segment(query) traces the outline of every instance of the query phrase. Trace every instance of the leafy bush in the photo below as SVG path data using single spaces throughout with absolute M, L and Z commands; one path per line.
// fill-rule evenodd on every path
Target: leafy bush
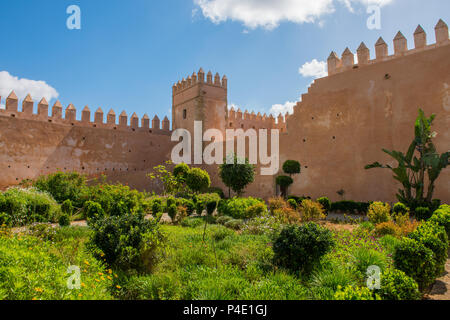
M 402 242 L 395 248 L 394 255 L 394 264 L 395 268 L 402 271 L 417 282 L 421 291 L 425 289 L 434 282 L 436 273 L 436 265 L 433 251 L 429 249 L 419 242 L 413 239 L 408 238 L 404 238 Z
M 146 220 L 141 214 L 127 214 L 122 216 L 108 216 L 98 220 L 91 224 L 91 226 L 94 232 L 90 239 L 89 246 L 97 258 L 103 260 L 111 266 L 124 270 L 134 269 L 140 271 L 150 271 L 156 262 L 156 258 L 155 253 L 162 241 L 162 236 L 160 232 L 158 223 L 154 220 Z
M 65 214 L 62 214 L 59 218 L 58 222 L 61 227 L 70 226 L 70 218 L 68 214 L 64 213 Z
M 362 247 L 357 247 L 352 251 L 353 261 L 357 271 L 362 275 L 366 275 L 367 271 L 370 266 L 378 266 L 382 270 L 386 269 L 387 263 L 386 256 L 382 253 L 376 250 Z
M 363 214 L 367 213 L 368 209 L 369 209 L 370 203 L 364 202 L 358 202 L 347 200 L 342 200 L 344 201 L 333 202 L 331 205 L 330 211 L 336 211 L 352 213 L 358 212 L 357 213 Z
M 67 173 L 61 172 L 55 172 L 57 173 L 39 177 L 33 184 L 38 190 L 49 193 L 58 203 L 62 203 L 66 200 L 71 200 L 75 206 L 81 208 L 86 200 L 88 199 L 88 188 L 86 185 L 86 177 L 76 172 Z
M 406 205 L 400 202 L 397 202 L 393 207 L 393 212 L 396 214 L 404 214 L 409 213 L 409 210 Z
M 185 182 L 187 175 L 190 170 L 190 168 L 187 164 L 183 163 L 176 165 L 173 170 L 173 176 L 182 182 Z
M 322 205 L 320 203 L 311 201 L 312 200 L 303 200 L 299 209 L 301 216 L 304 221 L 315 221 L 319 220 L 324 219 L 327 217 L 324 213 Z
M 276 179 L 276 183 L 279 187 L 280 185 L 281 192 L 283 197 L 286 197 L 287 195 L 287 188 L 291 185 L 292 185 L 294 181 L 293 180 L 291 177 L 287 176 L 278 176 Z
M 380 295 L 383 300 L 419 300 L 421 296 L 418 285 L 415 280 L 408 276 L 402 271 L 393 269 L 388 269 L 381 274 L 381 289 L 375 291 Z
M 408 237 L 417 241 L 421 243 L 426 247 L 433 251 L 436 269 L 436 276 L 438 276 L 444 271 L 446 262 L 448 257 L 448 238 L 444 228 L 435 223 L 431 222 L 427 222 L 419 226 L 415 231 L 411 233 Z
M 108 184 L 103 184 L 90 188 L 90 196 L 89 200 L 99 203 L 107 216 L 119 216 L 131 213 L 143 213 L 147 210 L 149 205 L 144 194 L 136 190 L 132 190 L 127 186 L 119 184 L 112 185 Z
M 208 193 L 214 193 L 219 195 L 221 199 L 224 199 L 225 197 L 225 195 L 222 189 L 218 187 L 211 187 L 208 189 Z
M 160 198 L 155 198 L 157 199 L 153 199 L 151 208 L 152 212 L 153 215 L 155 216 L 163 212 L 162 201 Z
M 381 202 L 374 202 L 369 206 L 369 210 L 368 211 L 367 216 L 372 223 L 377 224 L 390 221 L 391 219 L 390 213 L 391 209 L 389 205 L 389 204 Z
M 427 207 L 419 207 L 415 209 L 415 216 L 417 220 L 422 221 L 426 221 L 431 218 L 432 214 L 432 211 Z
M 220 210 L 221 210 L 220 214 L 230 216 L 236 219 L 248 219 L 254 217 L 247 214 L 254 214 L 255 212 L 251 210 L 247 212 L 247 209 L 256 205 L 265 203 L 262 200 L 250 197 L 246 198 L 241 198 L 235 197 L 224 202 L 223 201 Z
M 400 227 L 392 221 L 388 221 L 390 222 L 384 222 L 376 225 L 375 228 L 375 234 L 380 237 L 388 235 L 396 236 L 397 237 L 401 235 L 402 231 Z
M 441 205 L 438 210 L 436 210 L 430 219 L 430 221 L 436 223 L 441 226 L 445 228 L 448 237 L 450 237 L 450 206 L 448 205 Z
M 303 272 L 308 275 L 312 270 L 320 261 L 323 255 L 330 251 L 335 244 L 332 235 L 330 231 L 314 223 L 308 223 L 301 226 L 291 225 L 284 228 L 273 244 L 274 260 L 275 264 L 288 269 L 294 272 Z
M 293 199 L 288 199 L 287 202 L 290 207 L 295 210 L 296 210 L 298 206 L 297 202 Z
M 221 225 L 225 225 L 225 223 L 227 223 L 229 221 L 233 220 L 233 218 L 229 216 L 219 216 L 217 219 L 217 223 Z
M 168 214 L 172 221 L 173 222 L 175 222 L 175 220 L 177 213 L 177 207 L 175 203 L 174 203 L 169 206 L 168 207 Z
M 10 226 L 21 226 L 36 222 L 57 222 L 61 212 L 60 206 L 56 202 L 48 193 L 42 192 L 34 188 L 25 189 L 17 188 L 10 188 L 3 194 L 0 205 L 0 212 L 4 212 L 8 217 L 4 216 L 3 221 L 9 221 Z
M 73 214 L 74 210 L 74 208 L 71 200 L 67 199 L 62 203 L 61 208 L 62 212 L 70 216 Z
M 187 173 L 186 178 L 186 184 L 192 191 L 196 192 L 200 192 L 209 188 L 211 183 L 209 174 L 206 171 L 199 168 L 193 168 Z
M 295 210 L 288 206 L 287 206 L 280 209 L 276 209 L 271 213 L 274 218 L 279 222 L 285 224 L 299 224 L 301 221 L 301 216 L 299 212 Z
M 276 197 L 278 198 L 273 198 L 269 199 L 269 209 L 272 214 L 276 209 L 281 209 L 287 207 L 287 204 L 285 200 L 281 197 Z
M 259 216 L 253 219 L 246 221 L 242 229 L 243 233 L 254 235 L 266 235 L 272 238 L 277 235 L 281 232 L 282 225 L 279 220 L 272 216 L 266 216 Z
M 85 215 L 88 220 L 95 220 L 103 218 L 105 215 L 105 213 L 102 207 L 99 203 L 92 201 L 87 201 L 84 206 L 84 211 Z
M 236 155 L 232 155 L 233 159 L 227 159 L 223 164 L 219 166 L 219 175 L 224 185 L 231 189 L 240 196 L 248 185 L 254 181 L 255 173 L 255 166 L 249 163 L 247 158 L 240 162 Z
M 177 204 L 175 198 L 170 196 L 170 198 L 169 196 L 166 200 L 166 204 L 167 210 L 168 210 L 170 206 L 175 205 Z
M 243 227 L 244 221 L 241 219 L 234 219 L 225 223 L 224 226 L 231 229 L 236 230 L 241 230 Z
M 358 287 L 348 286 L 344 288 L 340 287 L 339 286 L 338 290 L 335 294 L 334 299 L 337 300 L 381 300 L 381 299 L 378 295 L 374 295 L 372 291 L 369 288 L 365 287 Z
M 301 165 L 298 161 L 292 160 L 288 160 L 286 161 L 285 161 L 282 167 L 284 173 L 291 175 L 296 174 L 300 174 L 301 170 Z
M 329 198 L 325 197 L 321 197 L 317 199 L 317 202 L 321 204 L 323 208 L 324 211 L 326 212 L 330 211 L 331 207 L 331 202 Z
M 258 203 L 247 208 L 245 214 L 246 217 L 251 218 L 260 217 L 266 215 L 268 211 L 267 208 L 267 207 L 264 203 L 260 202 L 262 203 Z

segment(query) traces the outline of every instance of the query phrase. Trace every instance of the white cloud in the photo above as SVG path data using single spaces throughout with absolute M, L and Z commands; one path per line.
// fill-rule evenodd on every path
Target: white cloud
M 20 78 L 13 76 L 7 71 L 0 71 L 0 95 L 2 99 L 6 99 L 13 89 L 19 99 L 20 100 L 24 99 L 28 93 L 35 101 L 39 101 L 42 97 L 49 101 L 59 96 L 58 92 L 52 87 L 43 81 L 29 80 L 30 79 Z
M 324 15 L 333 13 L 335 10 L 335 3 L 343 3 L 349 10 L 353 12 L 353 5 L 357 4 L 366 6 L 375 4 L 382 6 L 390 3 L 395 0 L 194 0 L 194 3 L 199 6 L 204 16 L 217 24 L 228 20 L 239 21 L 243 23 L 247 28 L 254 29 L 260 27 L 271 30 L 279 26 L 280 22 L 308 23 L 320 22 L 320 18 Z
M 327 70 L 327 63 L 323 61 L 319 61 L 316 59 L 314 59 L 310 62 L 306 62 L 303 66 L 299 68 L 299 72 L 303 77 L 307 77 L 320 78 L 325 77 L 328 75 Z
M 284 116 L 286 113 L 293 114 L 293 109 L 296 104 L 296 102 L 292 102 L 288 101 L 286 103 L 282 104 L 274 104 L 271 108 L 269 112 L 269 113 L 274 115 L 276 118 L 280 113 Z

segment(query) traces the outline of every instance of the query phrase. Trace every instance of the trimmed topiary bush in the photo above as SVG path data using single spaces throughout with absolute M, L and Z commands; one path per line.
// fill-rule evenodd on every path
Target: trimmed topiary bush
M 91 201 L 87 201 L 85 204 L 84 209 L 84 213 L 89 223 L 89 220 L 97 220 L 102 218 L 106 215 L 102 207 L 99 203 Z
M 321 227 L 315 223 L 308 223 L 302 226 L 290 225 L 284 228 L 273 244 L 274 258 L 274 263 L 279 266 L 286 268 L 294 272 L 301 272 L 309 275 L 313 269 L 320 261 L 323 256 L 331 250 L 335 243 L 332 234 L 328 229 Z
M 421 296 L 417 282 L 413 279 L 400 270 L 388 269 L 381 274 L 381 286 L 380 290 L 376 290 L 383 300 L 420 300 Z
M 209 174 L 206 171 L 199 168 L 193 168 L 187 173 L 186 178 L 186 184 L 192 191 L 196 192 L 200 192 L 205 190 L 210 187 L 211 182 Z
M 450 237 L 450 206 L 448 205 L 441 205 L 438 210 L 436 210 L 430 219 L 431 222 L 434 222 L 441 226 L 445 228 L 448 237 Z
M 433 222 L 428 222 L 420 225 L 415 231 L 411 233 L 408 237 L 417 241 L 421 243 L 426 247 L 433 250 L 436 269 L 436 277 L 440 275 L 445 269 L 445 265 L 448 257 L 448 238 L 444 228 Z
M 331 208 L 331 204 L 332 204 L 329 198 L 325 197 L 321 197 L 316 200 L 316 201 L 321 204 L 325 212 L 330 212 L 329 211 Z
M 425 290 L 428 287 L 434 282 L 436 273 L 436 265 L 433 251 L 420 242 L 409 238 L 404 238 L 400 244 L 396 246 L 393 257 L 395 268 L 402 271 L 417 282 L 421 291 Z
M 58 222 L 61 227 L 71 226 L 70 225 L 70 218 L 68 214 L 64 213 L 65 214 L 62 214 L 59 218 Z
M 183 163 L 176 165 L 173 170 L 173 176 L 178 180 L 181 182 L 185 182 L 187 175 L 190 169 L 190 168 L 187 164 Z
M 426 221 L 430 219 L 432 215 L 432 211 L 427 207 L 419 207 L 415 209 L 415 216 L 418 221 Z
M 175 223 L 175 219 L 178 211 L 177 208 L 177 207 L 175 203 L 171 204 L 168 208 L 167 212 L 173 223 L 174 221 Z
M 391 209 L 389 205 L 389 204 L 381 202 L 373 202 L 369 207 L 368 213 L 367 214 L 367 218 L 368 216 L 370 222 L 377 224 L 390 221 L 391 219 L 390 213 Z
M 156 198 L 152 200 L 152 207 L 151 205 L 152 214 L 155 216 L 163 212 L 162 201 L 160 198 Z

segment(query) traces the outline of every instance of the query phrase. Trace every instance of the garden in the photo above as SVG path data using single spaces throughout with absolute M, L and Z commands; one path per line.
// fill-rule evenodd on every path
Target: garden
M 120 184 L 109 184 L 102 178 L 91 180 L 81 174 L 57 172 L 0 192 L 0 299 L 5 300 L 418 300 L 426 298 L 436 280 L 444 271 L 448 255 L 448 239 L 450 231 L 450 206 L 433 198 L 434 184 L 440 173 L 448 164 L 448 153 L 438 155 L 433 145 L 431 127 L 434 116 L 427 118 L 421 111 L 415 126 L 416 136 L 407 153 L 384 150 L 398 162 L 397 168 L 374 163 L 366 168 L 385 168 L 393 171 L 394 177 L 401 185 L 397 203 L 342 201 L 333 202 L 325 196 L 316 199 L 306 196 L 288 195 L 294 175 L 301 175 L 301 164 L 294 160 L 286 161 L 283 166 L 284 175 L 275 178 L 281 195 L 267 200 L 243 196 L 246 187 L 254 181 L 254 167 L 247 161 L 221 165 L 219 172 L 227 191 L 212 187 L 207 171 L 184 164 L 173 165 L 169 162 L 154 168 L 148 177 L 161 184 L 162 194 L 140 192 Z

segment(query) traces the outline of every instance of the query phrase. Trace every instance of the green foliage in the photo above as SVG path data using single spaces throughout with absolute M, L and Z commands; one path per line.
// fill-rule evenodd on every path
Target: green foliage
M 447 251 L 448 249 L 448 238 L 444 228 L 435 223 L 431 222 L 427 222 L 420 225 L 415 231 L 411 233 L 408 237 L 417 241 L 421 243 L 426 247 L 433 251 L 436 269 L 436 277 L 440 275 L 444 271 L 446 262 L 448 257 Z
M 366 275 L 367 271 L 370 266 L 378 266 L 382 270 L 386 269 L 387 263 L 386 255 L 376 250 L 362 247 L 358 247 L 351 251 L 352 253 L 354 265 L 357 271 L 362 275 Z
M 176 165 L 173 170 L 173 174 L 175 178 L 182 182 L 185 182 L 186 180 L 187 175 L 190 169 L 190 168 L 187 164 L 183 163 Z
M 348 301 L 355 300 L 381 300 L 381 299 L 378 295 L 374 295 L 372 291 L 366 287 L 360 287 L 348 286 L 344 288 L 340 287 L 339 287 L 338 291 L 335 294 L 334 299 L 337 300 L 350 300 Z
M 182 193 L 187 191 L 185 185 L 185 181 L 188 175 L 184 176 L 181 172 L 185 169 L 183 165 L 176 170 L 177 176 L 176 176 L 171 172 L 167 169 L 166 165 L 168 166 L 172 165 L 172 161 L 167 161 L 164 165 L 160 165 L 153 168 L 153 172 L 147 175 L 150 180 L 159 182 L 163 188 L 163 195 L 172 194 Z
M 370 203 L 364 202 L 357 202 L 349 200 L 341 200 L 343 201 L 333 202 L 331 205 L 330 211 L 338 211 L 352 213 L 358 213 L 363 214 L 367 213 L 368 209 L 369 209 Z
M 435 182 L 438 178 L 442 170 L 448 167 L 450 151 L 439 155 L 432 141 L 437 133 L 431 131 L 431 127 L 436 115 L 431 115 L 428 119 L 425 115 L 422 109 L 419 109 L 419 115 L 415 123 L 415 137 L 406 154 L 398 151 L 389 151 L 384 149 L 382 150 L 398 162 L 398 166 L 394 168 L 389 165 L 383 165 L 378 162 L 366 166 L 366 169 L 377 168 L 386 168 L 390 170 L 394 173 L 394 179 L 401 183 L 403 188 L 398 191 L 397 197 L 399 201 L 406 204 L 412 209 L 428 204 L 432 205 L 432 198 L 435 187 Z M 428 186 L 425 185 L 428 181 Z
M 49 193 L 58 203 L 62 203 L 66 200 L 71 200 L 74 206 L 81 208 L 88 197 L 89 193 L 86 184 L 86 177 L 76 172 L 67 173 L 61 172 L 57 172 L 55 173 L 39 177 L 33 184 L 34 187 L 41 191 Z
M 73 214 L 74 210 L 74 208 L 71 200 L 67 199 L 62 203 L 61 208 L 62 212 L 70 216 Z
M 219 175 L 222 181 L 225 185 L 233 190 L 238 196 L 242 195 L 243 191 L 248 185 L 254 181 L 255 175 L 255 169 L 254 165 L 250 164 L 247 158 L 244 160 L 238 159 L 237 156 L 233 155 L 233 159 L 226 159 L 223 164 L 219 166 Z
M 254 218 L 253 214 L 257 214 L 259 212 L 252 209 L 248 210 L 249 208 L 259 204 L 265 204 L 262 200 L 250 197 L 246 198 L 241 198 L 235 197 L 230 199 L 225 202 L 223 202 L 219 208 L 220 210 L 220 214 L 225 215 L 232 217 L 236 219 L 245 219 Z
M 65 214 L 62 214 L 59 218 L 58 222 L 61 227 L 71 226 L 70 225 L 70 218 L 68 214 L 64 213 Z
M 87 201 L 84 206 L 84 211 L 85 215 L 88 220 L 97 220 L 102 218 L 105 216 L 105 212 L 100 204 L 96 202 L 92 201 Z
M 149 205 L 144 194 L 136 190 L 132 190 L 127 186 L 119 184 L 112 185 L 108 184 L 101 184 L 90 188 L 90 196 L 88 200 L 99 203 L 107 216 L 119 216 L 131 213 L 143 213 L 148 210 Z
M 432 211 L 427 207 L 417 207 L 415 210 L 415 216 L 418 221 L 426 221 L 431 218 L 432 215 Z
M 445 228 L 447 234 L 449 238 L 450 236 L 450 206 L 448 205 L 441 205 L 438 210 L 435 211 L 430 219 L 430 222 L 433 222 Z
M 200 192 L 205 190 L 210 187 L 211 182 L 210 179 L 209 175 L 206 171 L 199 168 L 192 168 L 187 174 L 186 179 L 186 183 L 189 188 L 193 191 L 196 192 Z
M 178 212 L 177 207 L 175 203 L 168 205 L 168 207 L 167 212 L 173 223 L 175 220 L 177 213 Z
M 94 232 L 91 237 L 89 246 L 97 258 L 103 260 L 109 265 L 125 271 L 132 269 L 140 271 L 150 271 L 156 263 L 156 258 L 155 251 L 161 246 L 162 236 L 160 232 L 158 223 L 154 220 L 146 220 L 141 214 L 128 214 L 121 216 L 110 216 L 99 219 L 90 225 Z
M 245 215 L 245 217 L 251 218 L 260 217 L 266 215 L 268 212 L 267 206 L 262 201 L 251 206 L 246 208 Z
M 104 267 L 85 250 L 80 250 L 79 246 L 83 244 L 80 239 L 68 235 L 73 228 L 69 227 L 58 230 L 58 235 L 50 242 L 34 236 L 14 236 L 8 237 L 0 236 L 0 296 L 4 300 L 109 300 L 113 298 L 111 294 L 112 281 L 105 276 L 103 278 L 98 274 L 108 274 Z M 81 286 L 79 290 L 70 290 L 67 285 L 69 277 L 74 274 L 74 270 L 69 273 L 67 268 L 72 265 L 81 267 Z M 115 275 L 111 274 L 111 279 Z
M 217 223 L 221 225 L 225 225 L 228 222 L 232 220 L 233 220 L 233 218 L 229 216 L 219 216 L 217 219 Z
M 36 222 L 57 222 L 61 212 L 60 206 L 56 202 L 48 193 L 42 192 L 34 188 L 25 189 L 17 188 L 11 188 L 4 192 L 0 200 L 0 213 L 4 213 L 2 216 L 2 220 L 13 226 L 22 226 Z
M 434 282 L 436 273 L 436 265 L 433 251 L 426 247 L 422 243 L 410 238 L 404 238 L 402 242 L 395 248 L 394 257 L 393 255 L 395 268 L 402 271 L 417 282 L 421 291 L 425 290 L 429 286 Z
M 281 187 L 280 188 L 282 196 L 285 197 L 287 196 L 287 188 L 291 185 L 292 185 L 294 181 L 293 180 L 291 177 L 287 176 L 278 176 L 276 179 L 276 184 Z
M 232 219 L 224 224 L 225 227 L 235 230 L 240 230 L 242 229 L 244 225 L 244 221 L 241 219 Z
M 381 289 L 375 291 L 380 295 L 383 300 L 420 300 L 421 296 L 418 285 L 415 280 L 408 276 L 402 271 L 389 268 L 381 274 Z
M 390 212 L 391 210 L 389 204 L 381 202 L 375 202 L 370 205 L 367 215 L 367 218 L 368 216 L 370 222 L 377 224 L 387 222 L 391 220 Z
M 183 227 L 196 228 L 204 224 L 204 222 L 202 218 L 200 217 L 187 217 L 181 221 L 181 224 Z
M 303 221 L 315 221 L 323 219 L 327 218 L 326 217 L 322 206 L 320 203 L 309 200 L 303 200 L 299 208 Z
M 282 167 L 284 173 L 291 175 L 298 174 L 300 174 L 301 170 L 301 166 L 299 162 L 294 160 L 288 160 L 286 161 L 285 161 Z
M 404 204 L 400 202 L 397 202 L 393 207 L 393 212 L 396 214 L 404 214 L 409 213 L 409 211 L 408 207 Z
M 316 201 L 321 204 L 325 212 L 329 212 L 331 208 L 331 204 L 332 204 L 329 198 L 327 197 L 321 197 L 316 200 Z
M 296 201 L 297 200 L 292 199 L 288 199 L 287 202 L 290 207 L 295 210 L 297 209 L 298 205 Z
M 215 193 L 219 195 L 221 199 L 224 199 L 225 197 L 225 195 L 222 189 L 218 187 L 210 187 L 207 192 L 210 193 Z
M 330 251 L 335 244 L 332 235 L 330 231 L 314 223 L 308 223 L 301 226 L 291 225 L 284 228 L 273 244 L 274 258 L 275 264 L 288 269 L 294 272 L 301 272 L 309 274 L 325 254 Z

